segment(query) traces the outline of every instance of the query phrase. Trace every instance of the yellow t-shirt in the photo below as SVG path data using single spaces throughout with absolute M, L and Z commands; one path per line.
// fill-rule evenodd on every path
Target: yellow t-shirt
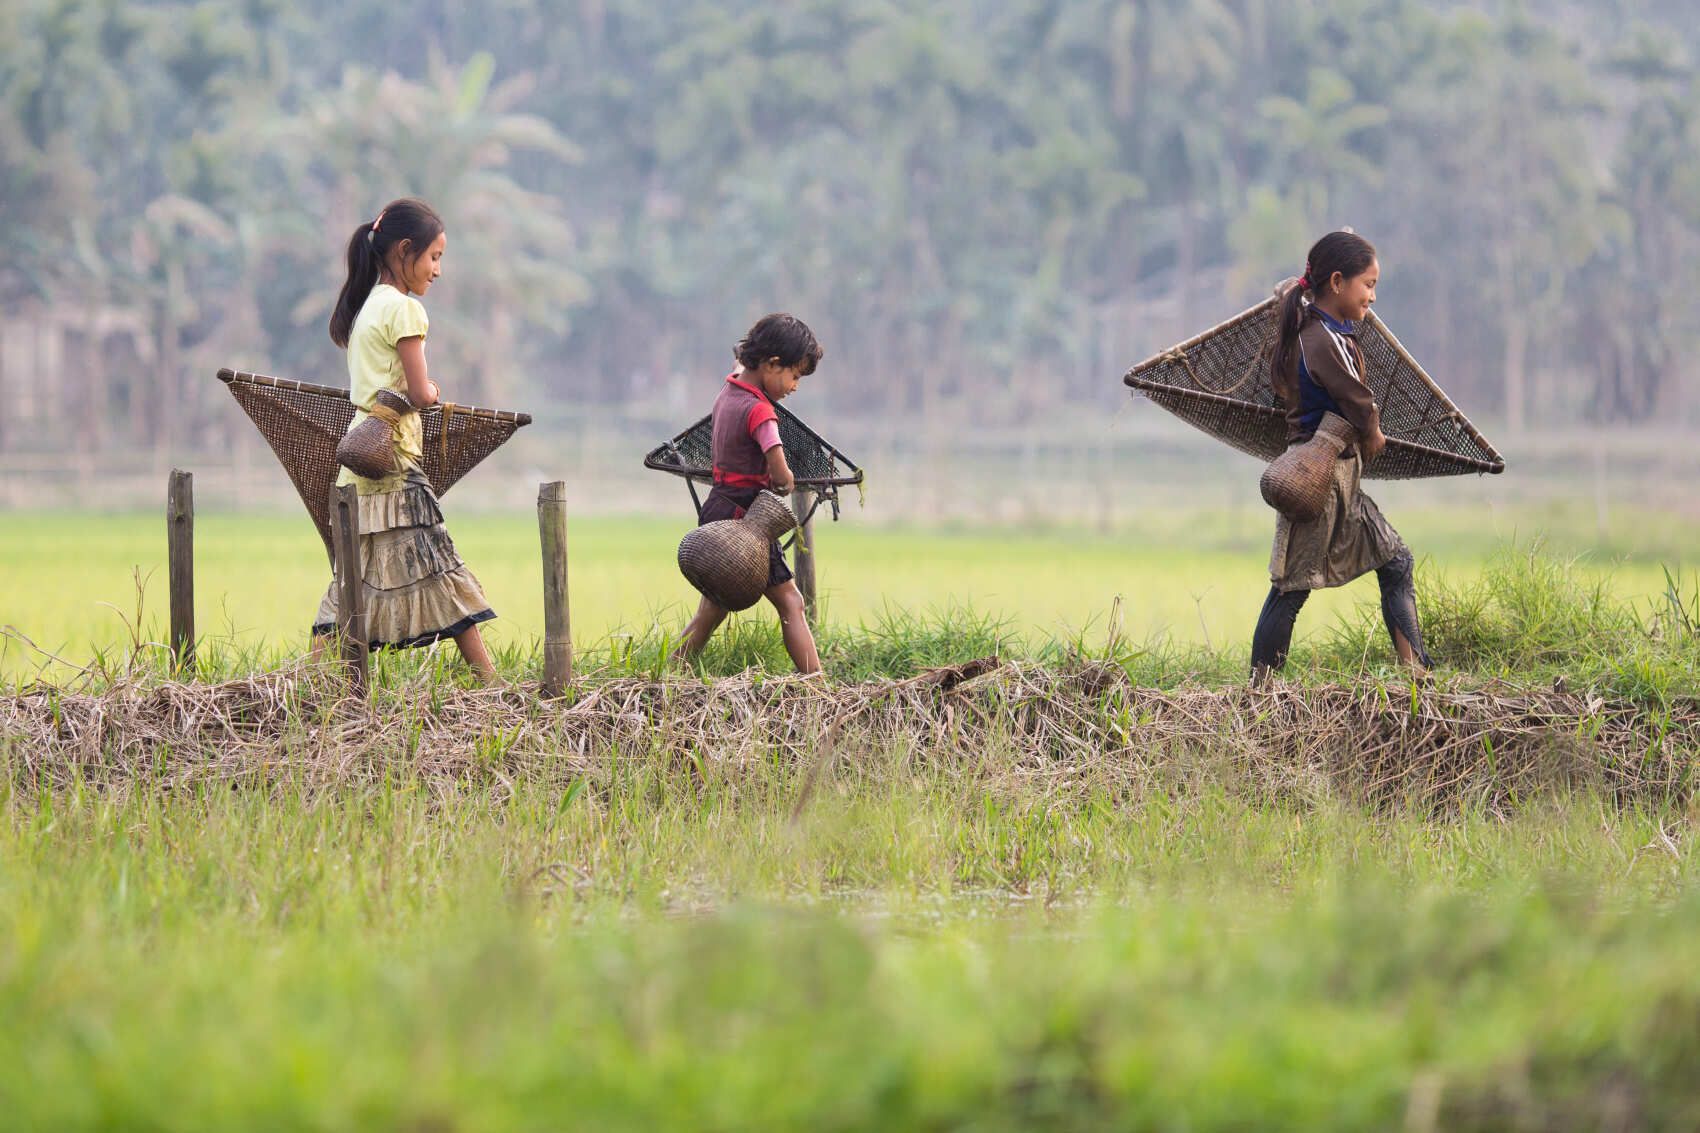
M 365 419 L 380 390 L 389 389 L 407 398 L 406 379 L 396 345 L 402 338 L 427 336 L 428 318 L 422 302 L 386 283 L 375 284 L 359 311 L 351 329 L 347 353 L 350 381 L 350 397 L 357 410 L 350 428 Z M 361 478 L 344 467 L 339 474 L 337 485 L 356 484 L 361 495 L 399 490 L 409 469 L 423 461 L 422 423 L 418 413 L 405 414 L 395 431 L 398 471 L 387 478 L 371 479 Z

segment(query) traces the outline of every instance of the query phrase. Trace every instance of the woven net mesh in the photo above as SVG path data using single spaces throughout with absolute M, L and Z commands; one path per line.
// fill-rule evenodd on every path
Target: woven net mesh
M 1276 300 L 1270 299 L 1194 339 L 1143 362 L 1128 372 L 1124 382 L 1188 423 L 1242 451 L 1269 461 L 1286 449 L 1286 422 L 1268 379 L 1277 323 Z M 1390 442 L 1380 457 L 1365 467 L 1365 478 L 1387 480 L 1503 471 L 1503 459 L 1373 314 L 1360 325 L 1357 339 L 1365 357 L 1366 379 L 1380 408 L 1382 427 Z
M 329 495 L 339 472 L 334 450 L 353 419 L 354 409 L 346 390 L 225 369 L 218 374 L 275 453 L 307 509 L 328 551 L 331 546 Z M 531 419 L 527 414 L 460 406 L 435 406 L 422 411 L 424 470 L 435 492 L 441 496 Z
M 863 471 L 782 406 L 776 406 L 781 443 L 789 466 L 799 487 L 817 489 L 860 483 Z M 706 416 L 670 440 L 651 450 L 644 459 L 645 467 L 705 481 L 712 480 L 712 419 Z

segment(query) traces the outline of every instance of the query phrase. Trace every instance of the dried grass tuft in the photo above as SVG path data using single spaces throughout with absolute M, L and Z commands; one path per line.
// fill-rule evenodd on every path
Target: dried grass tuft
M 218 684 L 122 683 L 94 694 L 41 685 L 0 699 L 0 736 L 13 789 L 26 796 L 81 785 L 113 790 L 172 789 L 213 784 L 334 786 L 412 778 L 430 789 L 511 788 L 515 781 L 608 783 L 615 762 L 636 757 L 684 777 L 714 776 L 735 789 L 743 771 L 793 775 L 797 814 L 832 777 L 932 774 L 973 781 L 986 789 L 1128 798 L 1207 783 L 1263 799 L 1342 797 L 1435 810 L 1471 803 L 1500 808 L 1554 790 L 1585 787 L 1622 802 L 1686 800 L 1700 740 L 1700 703 L 1690 699 L 1659 706 L 1562 690 L 1349 684 L 1165 691 L 1136 686 L 1116 664 L 1089 661 L 1069 666 L 1001 662 L 994 656 L 901 680 L 879 679 L 846 684 L 749 672 L 725 679 L 621 677 L 580 684 L 570 701 L 544 702 L 519 689 L 467 690 L 419 680 L 381 691 L 371 705 L 342 699 L 333 671 L 305 665 Z

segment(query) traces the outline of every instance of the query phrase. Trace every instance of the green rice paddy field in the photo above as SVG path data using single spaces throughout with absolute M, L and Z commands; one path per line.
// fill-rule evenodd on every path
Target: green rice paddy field
M 967 612 L 1031 641 L 1103 636 L 1118 595 L 1127 638 L 1244 651 L 1267 588 L 1268 512 L 1156 512 L 1112 530 L 953 529 L 923 530 L 862 524 L 851 504 L 842 522 L 817 524 L 822 617 L 832 625 L 877 624 L 905 614 L 934 619 Z M 82 665 L 96 652 L 127 653 L 136 638 L 157 643 L 165 638 L 167 599 L 164 523 L 157 515 L 15 513 L 5 517 L 0 549 L 0 626 L 11 626 L 45 652 Z M 1662 515 L 1614 515 L 1615 538 L 1601 541 L 1586 510 L 1530 506 L 1508 515 L 1477 507 L 1460 513 L 1391 510 L 1428 579 L 1464 584 L 1508 549 L 1537 549 L 1567 562 L 1626 601 L 1652 599 L 1666 590 L 1666 569 L 1691 573 L 1700 556 L 1700 526 Z M 324 551 L 299 513 L 235 514 L 214 512 L 196 517 L 197 627 L 204 640 L 224 653 L 276 660 L 305 650 L 307 627 L 330 577 Z M 696 600 L 672 562 L 681 527 L 674 519 L 593 517 L 573 521 L 570 536 L 571 627 L 582 649 L 676 630 Z M 486 630 L 493 647 L 529 653 L 542 634 L 540 553 L 535 522 L 529 515 L 451 515 L 451 531 L 500 615 Z M 1313 596 L 1300 619 L 1298 641 L 1312 640 L 1377 602 L 1373 577 Z M 16 677 L 37 672 L 48 658 L 11 636 L 0 643 L 0 675 Z M 744 618 L 772 621 L 765 603 Z
M 775 751 L 639 741 L 587 749 L 527 693 L 434 692 L 453 667 L 380 668 L 379 711 L 400 716 L 398 747 L 372 749 L 362 717 L 310 707 L 234 752 L 110 728 L 69 739 L 76 719 L 150 720 L 122 704 L 195 704 L 154 665 L 165 603 L 163 520 L 156 515 L 7 515 L 0 547 L 0 667 L 0 1125 L 8 1129 L 286 1130 L 1668 1130 L 1700 1128 L 1700 815 L 1687 785 L 1700 672 L 1700 533 L 1668 517 L 1615 514 L 1611 541 L 1582 512 L 1454 513 L 1388 508 L 1420 557 L 1427 598 L 1471 595 L 1466 612 L 1429 611 L 1458 698 L 1551 692 L 1559 677 L 1626 708 L 1614 725 L 1648 732 L 1632 761 L 1676 761 L 1674 789 L 1624 791 L 1554 773 L 1550 789 L 1453 795 L 1440 807 L 1366 801 L 1321 779 L 1259 780 L 1232 737 L 1204 731 L 1134 749 L 1138 774 L 1080 751 L 1057 763 L 1010 730 L 973 751 L 898 735 L 845 742 L 804 808 L 799 767 Z M 1151 515 L 1111 531 L 873 529 L 851 516 L 819 535 L 830 659 L 818 696 L 829 707 L 852 678 L 978 655 L 990 640 L 1060 665 L 1084 651 L 1150 675 L 1108 639 L 1117 594 L 1126 638 L 1211 659 L 1199 680 L 1231 697 L 1263 590 L 1268 527 L 1261 514 Z M 299 516 L 210 514 L 197 519 L 199 617 L 213 680 L 297 656 L 327 571 Z M 672 565 L 676 522 L 590 517 L 572 525 L 572 621 L 586 658 L 618 659 L 625 633 L 648 648 L 682 617 L 689 593 Z M 540 628 L 538 544 L 530 516 L 461 515 L 450 526 L 503 616 L 491 631 L 509 672 L 525 671 Z M 1382 662 L 1371 579 L 1307 607 L 1300 682 L 1350 681 L 1379 705 L 1414 696 Z M 439 710 L 488 723 L 466 772 L 426 771 Z M 783 657 L 771 640 L 749 655 L 725 650 L 685 685 Z M 1474 781 L 1492 783 L 1497 752 L 1490 743 L 1463 755 Z M 1590 732 L 1553 747 L 1554 767 L 1586 762 Z M 727 680 L 726 718 L 766 701 Z M 121 674 L 139 639 L 145 663 L 134 681 Z M 147 582 L 137 631 L 135 572 Z

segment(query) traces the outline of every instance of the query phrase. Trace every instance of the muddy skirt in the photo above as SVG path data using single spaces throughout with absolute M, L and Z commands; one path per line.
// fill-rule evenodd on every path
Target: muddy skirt
M 1270 575 L 1273 586 L 1281 592 L 1339 587 L 1387 563 L 1406 548 L 1402 539 L 1381 514 L 1375 502 L 1361 490 L 1361 457 L 1355 455 L 1336 461 L 1332 489 L 1322 513 L 1314 520 L 1294 523 L 1284 515 L 1279 516 L 1270 561 Z
M 367 633 L 372 649 L 429 645 L 496 617 L 475 577 L 461 560 L 447 531 L 435 494 L 421 473 L 413 472 L 398 491 L 359 495 L 360 553 Z M 337 586 L 334 579 L 320 604 L 311 631 L 316 635 L 334 633 L 338 606 Z

